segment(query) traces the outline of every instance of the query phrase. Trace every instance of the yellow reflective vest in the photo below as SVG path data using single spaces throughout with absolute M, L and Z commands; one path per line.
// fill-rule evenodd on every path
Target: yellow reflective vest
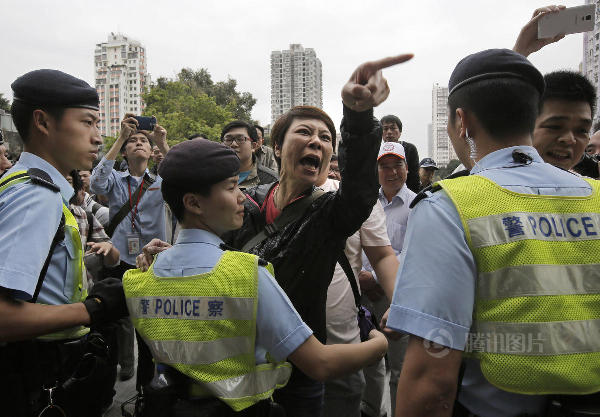
M 255 361 L 256 320 L 258 287 L 258 256 L 239 252 L 225 251 L 211 272 L 193 276 L 175 277 L 159 277 L 154 274 L 152 265 L 147 272 L 128 270 L 122 279 L 131 319 L 134 325 L 149 347 L 156 362 L 168 364 L 198 383 L 191 387 L 190 395 L 217 397 L 236 411 L 244 409 L 266 398 L 270 398 L 274 390 L 285 385 L 291 373 L 290 363 L 268 363 L 257 365 Z
M 520 194 L 503 188 L 483 176 L 473 175 L 439 182 L 454 203 L 461 219 L 467 241 L 476 262 L 477 274 L 473 323 L 468 337 L 466 351 L 479 359 L 482 371 L 487 380 L 503 390 L 524 394 L 586 394 L 600 391 L 600 188 L 598 180 L 587 180 L 593 190 L 590 197 L 572 197 Z
M 65 277 L 65 285 L 72 285 L 73 289 L 70 301 L 72 303 L 82 302 L 87 296 L 87 282 L 84 278 L 86 275 L 83 260 L 83 251 L 78 226 L 75 218 L 66 205 L 63 202 L 62 211 L 65 218 L 65 238 L 70 239 L 74 246 L 75 256 L 69 261 L 73 263 L 71 270 L 76 272 L 74 277 Z M 38 339 L 51 340 L 73 339 L 82 337 L 89 332 L 89 328 L 82 326 L 76 326 L 50 334 L 38 337 Z M 8 188 L 17 184 L 32 180 L 27 171 L 17 171 L 0 179 L 0 194 Z

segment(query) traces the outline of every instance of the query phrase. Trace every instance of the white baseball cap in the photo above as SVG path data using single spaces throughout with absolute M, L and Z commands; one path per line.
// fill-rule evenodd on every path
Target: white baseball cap
M 384 156 L 389 155 L 393 155 L 405 160 L 405 152 L 404 148 L 401 143 L 395 142 L 383 142 L 380 147 L 380 148 L 377 160 L 378 160 Z

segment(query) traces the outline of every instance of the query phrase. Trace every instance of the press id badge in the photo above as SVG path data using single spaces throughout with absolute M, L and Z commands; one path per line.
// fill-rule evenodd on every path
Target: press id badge
M 127 240 L 128 254 L 131 255 L 136 255 L 140 253 L 140 236 L 136 234 L 129 234 L 131 235 L 127 235 Z

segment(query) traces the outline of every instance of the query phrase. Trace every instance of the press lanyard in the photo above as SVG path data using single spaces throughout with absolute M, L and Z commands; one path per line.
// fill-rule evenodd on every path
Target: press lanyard
M 140 187 L 140 191 L 138 194 L 137 200 L 134 208 L 130 211 L 132 215 L 131 225 L 133 233 L 135 230 L 135 216 L 137 215 L 138 211 L 138 206 L 141 196 L 141 190 L 143 187 L 145 179 L 146 178 L 142 177 L 142 181 Z M 130 177 L 128 177 L 128 188 L 129 196 L 130 208 L 132 208 L 133 207 L 130 182 Z

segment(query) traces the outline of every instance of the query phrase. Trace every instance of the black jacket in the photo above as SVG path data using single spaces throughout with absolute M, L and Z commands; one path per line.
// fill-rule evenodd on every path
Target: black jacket
M 411 143 L 404 141 L 399 141 L 403 146 L 405 151 L 405 155 L 407 163 L 408 173 L 406 183 L 407 187 L 412 191 L 416 193 L 420 192 L 419 162 L 419 158 L 418 151 L 415 145 Z
M 374 119 L 372 111 L 357 113 L 345 108 L 341 129 L 343 141 L 340 145 L 341 184 L 338 192 L 328 192 L 313 202 L 301 218 L 291 223 L 250 250 L 253 253 L 272 263 L 274 267 L 276 280 L 288 296 L 305 323 L 313 330 L 314 334 L 322 343 L 326 343 L 326 306 L 327 290 L 332 278 L 338 255 L 345 245 L 346 238 L 354 233 L 368 217 L 377 199 L 379 189 L 376 160 L 381 140 L 381 131 L 378 121 Z M 225 242 L 239 249 L 265 227 L 265 215 L 259 210 L 274 184 L 263 185 L 247 190 L 246 212 L 242 228 L 224 237 Z M 313 192 L 311 187 L 305 193 Z

